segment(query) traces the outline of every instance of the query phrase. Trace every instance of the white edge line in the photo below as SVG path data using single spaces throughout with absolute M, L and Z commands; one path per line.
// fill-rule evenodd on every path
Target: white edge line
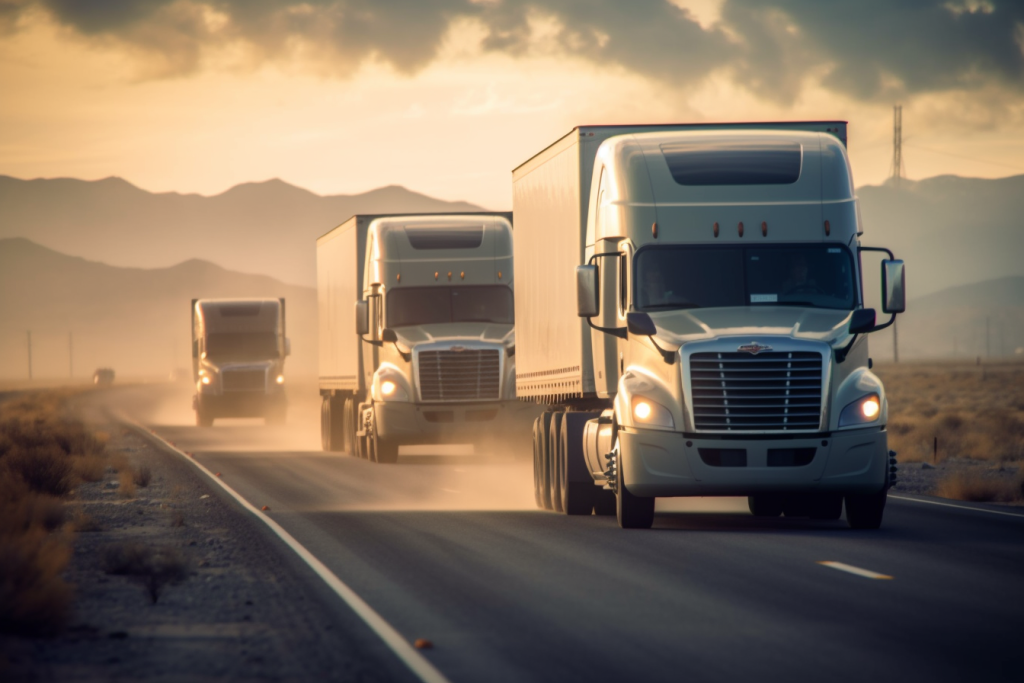
M 1024 519 L 1024 514 L 1013 513 L 983 508 L 972 507 L 947 503 L 893 495 L 889 494 L 890 498 L 912 502 L 948 507 L 957 509 L 974 511 L 1013 517 L 1020 519 Z
M 342 581 L 319 560 L 276 522 L 255 507 L 203 465 L 144 426 L 119 413 L 118 419 L 133 426 L 175 452 L 202 472 L 212 481 L 221 487 L 248 511 L 265 524 L 309 566 L 387 645 L 403 663 L 425 683 L 451 683 L 448 679 L 414 648 L 386 621 L 352 589 Z
M 841 571 L 870 579 L 892 580 L 892 576 L 887 575 L 857 567 L 840 562 L 834 561 L 819 561 L 818 564 Z

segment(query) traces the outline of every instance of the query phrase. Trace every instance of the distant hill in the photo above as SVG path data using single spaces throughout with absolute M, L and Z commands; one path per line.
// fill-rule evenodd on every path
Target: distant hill
M 150 193 L 116 177 L 91 182 L 64 178 L 26 180 L 0 175 L 0 238 L 23 237 L 49 248 L 114 265 L 146 268 L 165 267 L 196 257 L 235 271 L 265 274 L 289 283 L 315 287 L 315 239 L 356 213 L 476 211 L 481 208 L 465 202 L 447 202 L 416 193 L 395 185 L 356 195 L 320 196 L 278 180 L 239 185 L 210 198 L 194 194 Z
M 900 185 L 866 186 L 858 188 L 864 227 L 863 245 L 888 247 L 907 262 L 908 290 L 912 296 L 929 294 L 950 287 L 1002 277 L 1024 275 L 1024 175 L 998 179 L 982 179 L 942 176 L 920 181 L 902 181 Z
M 73 361 L 76 376 L 90 376 L 97 366 L 113 367 L 119 375 L 167 375 L 173 367 L 190 367 L 190 328 L 189 307 L 192 297 L 286 297 L 287 334 L 291 338 L 293 355 L 286 361 L 289 375 L 315 375 L 317 366 L 316 293 L 312 288 L 288 285 L 266 276 L 233 272 L 204 260 L 191 259 L 169 268 L 147 269 L 117 267 L 59 253 L 22 238 L 0 239 L 0 378 L 22 378 L 27 376 L 27 330 L 33 334 L 33 370 L 36 377 L 66 377 L 69 371 L 68 332 L 73 333 Z
M 948 358 L 986 358 L 990 350 L 992 357 L 1024 356 L 1024 275 L 994 279 L 950 288 L 908 301 L 908 312 L 899 316 L 897 322 L 901 359 Z M 871 335 L 871 355 L 878 359 L 892 359 L 892 331 L 888 329 Z

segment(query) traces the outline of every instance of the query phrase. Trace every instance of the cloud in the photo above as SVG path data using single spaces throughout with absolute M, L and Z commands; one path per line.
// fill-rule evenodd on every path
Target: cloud
M 243 45 L 257 63 L 312 55 L 329 62 L 337 73 L 351 73 L 370 60 L 387 64 L 402 73 L 414 74 L 436 60 L 453 25 L 471 21 L 481 28 L 480 50 L 523 56 L 541 54 L 571 57 L 611 68 L 625 69 L 677 89 L 693 87 L 720 70 L 760 97 L 783 103 L 795 102 L 807 77 L 821 78 L 823 87 L 862 100 L 885 100 L 922 93 L 1000 88 L 1019 93 L 1024 87 L 1024 3 L 1012 0 L 851 0 L 845 3 L 816 0 L 722 0 L 714 21 L 700 23 L 684 0 L 261 0 L 0 0 L 0 24 L 16 31 L 18 15 L 42 7 L 59 23 L 88 40 L 116 41 L 163 62 L 167 74 L 186 74 L 203 69 L 205 53 L 230 45 Z

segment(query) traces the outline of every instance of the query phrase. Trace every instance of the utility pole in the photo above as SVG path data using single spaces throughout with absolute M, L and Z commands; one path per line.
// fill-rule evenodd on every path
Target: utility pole
M 73 378 L 73 332 L 69 332 L 68 338 L 69 344 L 69 378 Z
M 986 316 L 986 358 L 989 359 L 991 358 L 991 347 L 990 324 L 990 316 Z
M 902 105 L 894 105 L 894 123 L 892 179 L 895 186 L 899 187 L 900 181 L 903 176 L 902 147 Z
M 27 331 L 27 341 L 28 363 L 28 377 L 31 381 L 33 379 L 32 364 L 32 344 L 31 331 Z

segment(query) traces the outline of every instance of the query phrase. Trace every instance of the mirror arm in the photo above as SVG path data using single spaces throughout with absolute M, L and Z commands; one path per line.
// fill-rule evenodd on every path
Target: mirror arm
M 402 350 L 397 341 L 393 342 L 395 349 L 398 353 L 403 359 L 403 360 L 407 362 L 411 362 L 412 355 L 411 352 L 407 352 Z
M 674 363 L 676 352 L 661 347 L 657 342 L 654 335 L 650 335 L 649 338 L 654 346 L 660 353 L 665 363 L 670 365 Z
M 609 328 L 601 327 L 594 324 L 589 316 L 586 319 L 591 328 L 623 339 L 627 339 L 627 327 Z
M 890 317 L 889 320 L 882 324 L 878 325 L 867 331 L 867 333 L 871 333 L 879 331 L 888 327 L 892 325 L 895 321 L 897 314 L 895 313 L 889 313 Z
M 360 335 L 360 339 L 364 342 L 374 346 L 382 347 L 384 344 L 384 342 L 379 340 L 374 340 L 365 338 L 365 336 Z

